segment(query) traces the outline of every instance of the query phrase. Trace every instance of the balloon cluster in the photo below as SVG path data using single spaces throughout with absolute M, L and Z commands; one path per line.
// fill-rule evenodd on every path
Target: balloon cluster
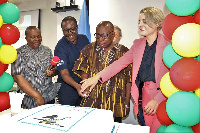
M 20 33 L 17 27 L 13 25 L 12 24 L 18 21 L 20 16 L 20 12 L 17 6 L 13 4 L 8 2 L 8 0 L 0 0 L 0 112 L 6 109 L 10 108 L 10 101 L 9 94 L 6 92 L 9 91 L 11 89 L 14 83 L 14 79 L 13 78 L 9 73 L 5 72 L 8 69 L 8 65 L 12 63 L 16 60 L 17 56 L 17 52 L 15 48 L 12 46 L 11 45 L 15 43 L 19 40 L 20 34 Z
M 163 94 L 168 98 L 159 104 L 157 112 L 157 116 L 162 125 L 162 126 L 158 128 L 157 133 L 178 133 L 182 132 L 193 133 L 200 133 L 200 0 L 166 0 L 166 5 L 171 13 L 166 16 L 164 20 L 162 25 L 162 29 L 164 34 L 171 42 L 163 51 L 163 61 L 170 71 L 163 76 L 160 82 L 160 87 Z

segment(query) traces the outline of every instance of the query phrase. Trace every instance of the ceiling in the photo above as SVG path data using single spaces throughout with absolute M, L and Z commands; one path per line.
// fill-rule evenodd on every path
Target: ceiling
M 23 1 L 32 1 L 30 0 L 7 0 L 11 3 L 21 3 Z
M 10 4 L 11 3 L 14 3 L 12 4 L 18 5 L 22 3 L 22 2 L 35 1 L 33 0 L 8 0 Z
M 10 4 L 11 3 L 14 3 L 12 4 L 18 5 L 22 3 L 24 1 L 32 1 L 30 0 L 8 0 Z

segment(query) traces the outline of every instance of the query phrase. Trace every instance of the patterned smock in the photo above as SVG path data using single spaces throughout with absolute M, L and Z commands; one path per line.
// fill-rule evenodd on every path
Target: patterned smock
M 131 81 L 132 65 L 129 65 L 128 67 L 120 71 L 118 74 L 111 78 L 106 82 L 102 84 L 99 82 L 91 92 L 89 96 L 90 97 L 84 98 L 82 99 L 81 106 L 86 107 L 91 107 L 101 109 L 111 110 L 113 113 L 115 118 L 116 117 L 123 117 L 127 115 L 126 112 L 125 104 L 126 96 L 126 84 Z M 108 51 L 107 55 L 104 55 L 104 48 L 102 48 L 94 42 L 84 47 L 80 54 L 80 57 L 76 62 L 74 66 L 74 73 L 76 73 L 79 77 L 82 71 L 88 74 L 88 78 L 93 76 L 102 70 L 110 64 L 119 58 L 127 51 L 128 51 L 128 48 L 120 44 L 115 44 L 115 45 L 112 49 Z
M 28 45 L 24 45 L 17 49 L 18 55 L 16 61 L 12 64 L 11 69 L 11 74 L 14 75 L 21 75 L 31 84 L 33 88 L 39 92 L 43 97 L 46 103 L 52 100 L 56 97 L 57 93 L 60 88 L 60 84 L 58 83 L 53 83 L 51 77 L 45 78 L 46 70 L 50 65 L 50 62 L 53 56 L 51 51 L 48 47 L 41 45 L 40 45 L 38 49 L 30 49 Z M 25 94 L 24 98 L 22 102 L 22 108 L 29 109 L 37 106 L 36 100 L 32 97 L 26 94 Z M 20 89 L 19 85 L 17 89 Z M 24 92 L 21 89 L 20 92 Z

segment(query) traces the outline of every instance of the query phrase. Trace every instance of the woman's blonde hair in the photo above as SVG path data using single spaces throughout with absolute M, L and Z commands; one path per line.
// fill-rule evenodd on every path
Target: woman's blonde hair
M 164 19 L 164 15 L 162 11 L 160 9 L 153 7 L 147 7 L 143 9 L 139 12 L 141 13 L 139 14 L 144 13 L 146 21 L 149 27 L 151 27 L 151 22 L 155 23 L 153 24 L 157 24 L 159 25 L 157 29 L 159 30 L 157 31 L 161 30 L 162 26 L 162 23 Z

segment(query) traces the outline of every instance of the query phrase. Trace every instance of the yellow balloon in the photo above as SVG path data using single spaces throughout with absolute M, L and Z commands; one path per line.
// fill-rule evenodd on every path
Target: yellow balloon
M 3 19 L 1 15 L 0 16 L 0 28 L 3 24 Z
M 200 55 L 200 25 L 198 24 L 192 23 L 188 23 L 180 26 L 175 30 L 172 36 L 172 46 L 176 53 L 184 57 L 195 57 L 199 55 Z
M 4 64 L 10 64 L 14 62 L 17 58 L 17 52 L 15 48 L 13 46 L 9 45 L 2 45 L 0 49 L 0 61 Z
M 200 98 L 200 88 L 199 88 L 195 90 L 195 94 Z
M 161 79 L 160 84 L 160 88 L 162 92 L 165 96 L 169 98 L 172 94 L 176 92 L 181 91 L 180 89 L 176 88 L 173 84 L 170 79 L 169 72 L 167 72 Z

